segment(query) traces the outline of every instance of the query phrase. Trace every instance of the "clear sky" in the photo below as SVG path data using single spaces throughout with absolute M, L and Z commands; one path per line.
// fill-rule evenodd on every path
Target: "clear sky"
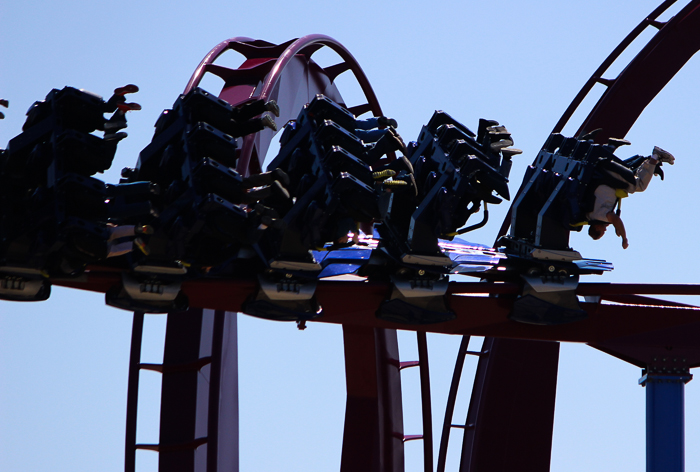
M 140 1 L 106 2 L 25 0 L 0 6 L 0 96 L 11 101 L 0 128 L 2 146 L 20 131 L 26 109 L 52 89 L 70 85 L 108 97 L 115 87 L 134 82 L 142 89 L 134 98 L 144 109 L 129 114 L 129 137 L 121 142 L 113 167 L 102 178 L 115 183 L 122 167 L 135 165 L 139 151 L 151 141 L 152 127 L 161 111 L 171 106 L 202 57 L 220 41 L 239 35 L 279 43 L 314 32 L 333 36 L 352 52 L 369 78 L 386 114 L 397 119 L 404 139 L 414 140 L 435 109 L 443 109 L 474 130 L 480 117 L 498 120 L 507 126 L 524 155 L 515 158 L 510 193 L 517 189 L 524 171 L 575 94 L 612 49 L 658 4 L 656 0 L 497 2 L 453 1 L 326 2 Z M 104 306 L 102 295 L 56 288 L 49 302 L 37 303 L 0 302 L 0 471 L 123 471 L 124 426 L 131 313 Z M 268 322 L 239 315 L 241 406 L 241 471 L 330 471 L 339 467 L 345 401 L 341 328 L 316 324 L 301 333 L 291 324 Z M 654 180 L 647 192 L 627 199 L 623 213 L 631 245 L 624 252 L 614 235 L 594 243 L 584 235 L 573 235 L 570 243 L 586 257 L 606 259 L 617 267 L 612 273 L 584 281 L 697 283 L 700 255 L 692 242 L 699 224 L 693 206 L 696 197 L 698 102 L 697 85 L 700 67 L 693 59 L 645 111 L 627 138 L 633 143 L 619 154 L 649 154 L 656 144 L 675 154 L 677 165 L 666 168 L 666 181 Z M 643 470 L 645 458 L 645 390 L 636 384 L 641 370 L 583 345 L 562 344 L 551 471 Z M 436 433 L 439 429 L 459 338 L 431 335 L 429 339 Z M 700 468 L 700 450 L 692 446 L 700 440 L 700 383 L 697 379 L 686 386 L 686 446 L 688 471 Z M 139 442 L 157 443 L 158 376 L 144 373 Z M 403 371 L 406 434 L 419 434 L 418 371 Z M 151 315 L 147 317 L 143 362 L 158 362 L 162 356 L 163 316 Z M 507 206 L 491 207 L 491 224 L 467 236 L 472 241 L 492 245 Z M 475 360 L 469 359 L 454 421 L 465 418 Z M 423 470 L 419 442 L 407 443 L 407 471 Z M 401 360 L 415 359 L 415 337 L 410 333 L 400 333 Z M 155 471 L 155 453 L 139 452 L 139 471 Z M 339 86 L 349 104 L 358 96 L 350 83 Z M 318 57 L 323 66 L 335 63 L 332 54 Z M 448 464 L 456 471 L 455 454 Z

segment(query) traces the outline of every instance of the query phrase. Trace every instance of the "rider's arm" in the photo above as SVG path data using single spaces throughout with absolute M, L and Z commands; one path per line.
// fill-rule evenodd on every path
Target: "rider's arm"
M 615 229 L 616 235 L 622 238 L 622 246 L 625 250 L 629 245 L 624 225 L 620 217 L 613 212 L 609 212 L 606 216 L 608 221 L 612 224 Z

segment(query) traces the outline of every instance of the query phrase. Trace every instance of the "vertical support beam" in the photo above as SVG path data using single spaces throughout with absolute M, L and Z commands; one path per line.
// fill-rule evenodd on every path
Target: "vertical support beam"
M 200 340 L 202 328 L 203 310 L 192 308 L 184 312 L 176 312 L 168 313 L 164 351 L 161 399 L 161 413 L 159 443 L 159 472 L 191 472 L 195 470 L 195 449 L 191 447 L 182 447 L 182 445 L 192 444 L 195 439 L 197 416 L 197 381 L 199 374 L 195 368 L 177 368 L 194 364 L 200 359 Z
M 238 314 L 234 312 L 226 312 L 223 321 L 221 336 L 220 371 L 220 384 L 218 396 L 218 415 L 216 440 L 217 450 L 217 472 L 239 472 L 239 395 L 237 318 Z M 219 311 L 217 312 L 216 327 L 221 320 Z
M 463 336 L 460 345 L 455 364 L 455 367 L 446 405 L 445 414 L 441 436 L 437 467 L 436 472 L 445 472 L 446 460 L 453 415 L 462 372 L 470 338 L 470 336 Z
M 422 416 L 423 442 L 424 458 L 424 472 L 433 472 L 433 443 L 432 420 L 430 385 L 429 364 L 427 342 L 427 337 L 425 332 L 417 332 L 417 340 L 419 361 L 421 394 Z
M 347 394 L 341 465 L 340 472 L 353 472 L 357 470 L 362 470 L 370 472 L 379 472 L 379 443 L 378 392 L 374 339 L 374 330 L 347 326 L 343 326 Z
M 360 470 L 370 472 L 403 472 L 404 467 L 403 446 L 403 424 L 398 349 L 398 342 L 395 330 L 388 330 L 359 327 L 343 326 L 346 374 L 347 398 L 341 464 L 340 472 L 355 472 Z
M 125 472 L 135 472 L 135 467 L 137 420 L 138 396 L 139 385 L 140 365 L 142 341 L 144 318 L 144 312 L 134 312 L 131 343 L 128 375 L 126 433 L 125 442 Z
M 466 423 L 460 468 L 460 472 L 496 472 L 526 469 L 531 472 L 549 472 L 550 464 L 552 436 L 558 367 L 559 343 L 549 342 L 486 338 L 482 347 Z
M 225 312 L 221 311 L 216 311 L 214 317 L 214 323 L 212 335 L 212 342 L 211 363 L 209 385 L 209 389 L 207 431 L 207 464 L 206 468 L 207 472 L 216 472 L 219 470 L 218 465 L 218 450 L 220 398 L 223 332 L 224 328 Z
M 684 424 L 684 385 L 693 378 L 687 371 L 670 375 L 661 374 L 643 371 L 643 375 L 639 382 L 646 390 L 646 472 L 681 472 L 685 471 Z
M 381 472 L 404 472 L 404 440 L 403 417 L 400 366 L 400 362 L 397 332 L 392 329 L 374 329 L 377 355 L 376 360 L 379 387 L 378 398 L 380 425 L 380 456 Z

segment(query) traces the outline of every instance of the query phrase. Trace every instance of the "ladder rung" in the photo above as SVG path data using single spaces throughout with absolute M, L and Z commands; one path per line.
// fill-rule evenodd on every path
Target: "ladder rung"
M 668 23 L 666 22 L 662 22 L 648 19 L 646 20 L 648 24 L 660 30 L 661 29 Z
M 207 356 L 190 363 L 184 364 L 167 365 L 144 363 L 139 364 L 139 368 L 163 373 L 198 371 L 203 367 L 211 363 L 211 356 Z
M 474 424 L 462 425 L 451 424 L 452 429 L 453 428 L 462 429 L 472 429 L 476 426 Z
M 242 82 L 246 79 L 261 80 L 270 72 L 275 64 L 274 58 L 267 61 L 259 63 L 251 67 L 246 68 L 232 69 L 212 63 L 205 65 L 205 71 L 213 74 L 228 82 L 237 80 Z
M 324 46 L 323 44 L 315 43 L 316 44 L 311 44 L 305 47 L 300 51 L 296 54 L 300 54 L 303 55 L 308 59 L 310 59 L 313 54 Z
M 596 76 L 595 81 L 601 84 L 609 87 L 613 85 L 615 83 L 616 79 L 606 79 L 601 77 L 597 77 Z
M 406 368 L 415 367 L 420 365 L 420 362 L 418 361 L 403 361 L 405 362 L 400 362 L 399 369 L 401 370 Z
M 228 48 L 240 53 L 248 59 L 271 58 L 278 58 L 297 38 L 278 45 L 262 41 L 244 42 L 238 41 L 229 43 Z
M 144 450 L 148 450 L 155 451 L 161 453 L 172 452 L 186 450 L 192 450 L 198 448 L 199 446 L 208 442 L 208 437 L 202 437 L 189 442 L 185 443 L 169 445 L 153 444 L 136 444 L 135 447 L 137 449 Z
M 371 105 L 369 104 L 362 104 L 364 105 L 353 106 L 355 107 L 350 107 L 349 110 L 353 115 L 358 116 L 359 116 L 367 112 L 371 111 Z
M 350 69 L 351 65 L 345 62 L 341 62 L 332 66 L 326 67 L 324 70 L 326 74 L 329 78 L 332 83 L 337 76 L 346 71 Z
M 488 350 L 484 351 L 465 351 L 464 355 L 470 355 L 479 356 L 488 355 Z

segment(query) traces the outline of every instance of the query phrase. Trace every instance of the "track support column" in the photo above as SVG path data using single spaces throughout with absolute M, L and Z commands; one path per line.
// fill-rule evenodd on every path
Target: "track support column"
M 480 356 L 465 425 L 460 472 L 498 472 L 524 470 L 531 472 L 549 472 L 554 418 L 559 352 L 559 343 L 498 338 L 485 338 Z
M 396 330 L 347 326 L 343 327 L 346 373 L 347 399 L 340 472 L 404 472 L 403 422 L 399 356 Z
M 646 468 L 647 472 L 683 472 L 685 468 L 684 407 L 684 385 L 691 380 L 692 376 L 686 366 L 678 366 L 677 361 L 682 359 L 653 359 L 662 362 L 650 365 L 643 371 L 639 383 L 646 388 Z

